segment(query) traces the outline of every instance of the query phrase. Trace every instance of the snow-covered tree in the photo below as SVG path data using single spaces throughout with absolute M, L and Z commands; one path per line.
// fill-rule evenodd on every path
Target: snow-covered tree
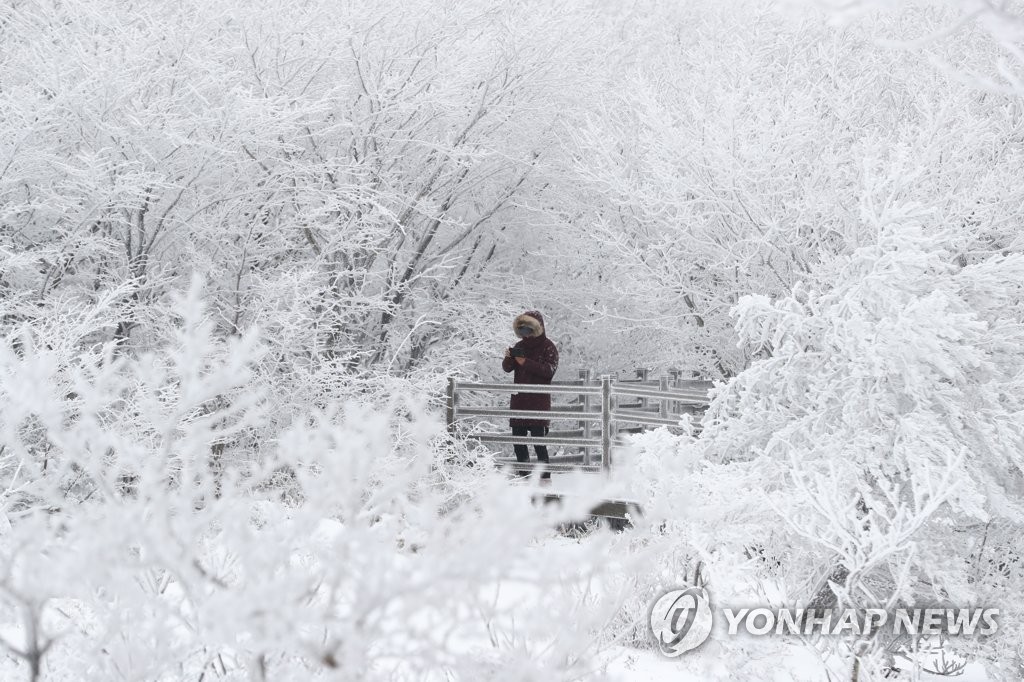
M 570 186 L 554 240 L 578 233 L 575 259 L 557 258 L 565 274 L 557 286 L 572 302 L 567 306 L 591 310 L 597 356 L 615 358 L 616 349 L 638 349 L 654 366 L 680 365 L 723 377 L 737 373 L 750 361 L 750 348 L 738 348 L 728 310 L 746 293 L 782 296 L 799 281 L 814 287 L 828 286 L 834 257 L 846 256 L 875 237 L 859 219 L 858 201 L 871 174 L 903 175 L 897 197 L 936 209 L 935 221 L 962 228 L 959 252 L 965 258 L 1021 247 L 1016 211 L 1024 197 L 1019 183 L 1021 103 L 1008 95 L 984 92 L 933 65 L 930 56 L 916 51 L 878 49 L 878 34 L 908 38 L 947 26 L 950 14 L 935 10 L 910 10 L 841 28 L 826 27 L 816 15 L 789 16 L 757 3 L 696 3 L 649 3 L 621 29 L 629 42 L 645 46 L 608 75 L 597 102 L 580 113 L 566 134 L 568 162 L 561 186 Z M 961 41 L 938 46 L 934 52 L 946 62 L 982 62 L 993 55 L 988 44 Z
M 740 338 L 762 352 L 763 357 L 717 392 L 697 450 L 711 462 L 706 472 L 707 494 L 743 497 L 733 540 L 769 559 L 792 600 L 812 600 L 825 575 L 839 603 L 850 606 L 937 603 L 961 606 L 999 605 L 1006 625 L 1000 636 L 955 644 L 960 651 L 987 659 L 996 673 L 1011 660 L 1004 654 L 1022 643 L 1012 624 L 1022 617 L 1013 596 L 1024 587 L 1024 568 L 1017 538 L 1024 529 L 1024 393 L 1024 255 L 996 253 L 966 265 L 959 260 L 957 230 L 928 234 L 922 227 L 928 212 L 894 202 L 881 206 L 864 205 L 864 218 L 878 240 L 835 262 L 834 286 L 821 290 L 800 286 L 774 302 L 763 296 L 746 296 L 735 309 Z M 875 649 L 862 657 L 875 670 L 893 662 L 881 655 L 887 642 L 874 642 Z
M 314 411 L 260 446 L 258 457 L 236 458 L 237 450 L 221 448 L 249 429 L 261 430 L 267 409 L 266 393 L 250 382 L 261 351 L 252 333 L 227 343 L 214 339 L 215 318 L 204 312 L 197 289 L 175 306 L 181 320 L 168 347 L 139 359 L 115 356 L 113 345 L 66 365 L 56 352 L 8 337 L 0 348 L 0 438 L 3 528 L 0 545 L 0 639 L 4 679 L 53 680 L 226 679 L 570 679 L 592 674 L 599 649 L 591 636 L 612 615 L 602 604 L 580 604 L 579 596 L 602 574 L 608 536 L 593 536 L 586 545 L 534 547 L 535 541 L 552 537 L 557 523 L 582 510 L 553 511 L 533 506 L 528 490 L 509 486 L 500 472 L 446 466 L 451 450 L 437 417 L 425 413 L 412 398 L 395 398 L 387 409 L 353 402 L 325 412 Z

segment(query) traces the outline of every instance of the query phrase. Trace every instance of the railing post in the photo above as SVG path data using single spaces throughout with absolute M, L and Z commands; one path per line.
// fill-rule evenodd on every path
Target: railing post
M 456 381 L 453 377 L 449 377 L 448 381 L 446 407 L 446 423 L 447 429 L 450 434 L 454 434 L 455 430 L 456 400 Z
M 673 389 L 679 389 L 681 385 L 680 381 L 681 375 L 681 371 L 678 369 L 669 369 L 669 375 L 671 379 L 671 384 Z M 682 405 L 677 401 L 671 401 L 671 410 L 675 413 L 680 413 L 682 410 Z
M 602 420 L 601 424 L 602 428 L 601 434 L 602 450 L 602 466 L 605 472 L 610 472 L 611 434 L 611 414 L 612 410 L 611 399 L 611 378 L 607 375 L 603 375 L 601 379 L 602 393 L 602 397 L 601 412 Z
M 637 370 L 637 375 L 641 386 L 646 386 L 649 376 L 649 368 L 641 368 Z M 640 410 L 643 411 L 647 409 L 649 405 L 649 402 L 647 398 L 641 397 L 639 401 L 640 405 Z
M 583 438 L 588 439 L 591 434 L 591 425 L 589 420 L 583 419 L 578 422 L 579 426 L 582 430 Z M 591 397 L 589 393 L 584 393 L 580 396 L 581 400 L 581 408 L 583 412 L 589 412 L 591 405 Z M 590 368 L 579 371 L 579 379 L 585 384 L 590 384 L 592 372 Z M 591 463 L 591 449 L 588 447 L 583 447 L 583 453 L 584 465 L 589 466 Z
M 662 418 L 667 418 L 669 413 L 669 402 L 667 398 L 662 398 L 659 402 L 659 416 Z M 662 376 L 659 380 L 659 390 L 663 392 L 668 392 L 668 377 Z

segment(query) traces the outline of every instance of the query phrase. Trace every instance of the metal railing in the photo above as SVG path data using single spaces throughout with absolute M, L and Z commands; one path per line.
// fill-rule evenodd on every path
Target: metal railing
M 574 431 L 560 432 L 552 431 L 544 437 L 514 436 L 508 433 L 463 433 L 468 437 L 484 443 L 569 446 L 582 450 L 582 465 L 562 461 L 551 462 L 543 466 L 550 471 L 578 470 L 591 471 L 610 471 L 613 442 L 621 425 L 680 427 L 682 416 L 707 407 L 710 381 L 680 381 L 678 377 L 662 377 L 655 382 L 647 379 L 647 372 L 641 371 L 637 380 L 613 380 L 608 374 L 593 382 L 587 373 L 581 373 L 580 381 L 545 384 L 521 384 L 465 382 L 450 378 L 447 391 L 446 420 L 449 431 L 454 434 L 462 423 L 470 419 L 488 417 L 576 421 L 578 428 Z M 514 410 L 488 406 L 464 405 L 459 400 L 471 392 L 488 394 L 533 393 L 573 397 L 572 404 L 555 406 L 549 411 Z M 591 451 L 600 449 L 600 464 L 591 463 Z M 634 402 L 619 404 L 624 398 Z

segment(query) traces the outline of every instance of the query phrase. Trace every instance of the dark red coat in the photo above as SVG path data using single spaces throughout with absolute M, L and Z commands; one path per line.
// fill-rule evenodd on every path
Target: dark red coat
M 520 366 L 513 357 L 503 358 L 502 369 L 506 372 L 514 372 L 514 384 L 550 384 L 558 366 L 558 351 L 553 342 L 546 337 L 542 315 L 536 311 L 528 311 L 516 317 L 513 323 L 513 330 L 522 323 L 534 327 L 535 335 L 518 341 L 512 348 L 522 348 L 526 353 L 524 363 Z M 510 408 L 516 410 L 530 410 L 547 411 L 551 409 L 551 396 L 547 394 L 533 393 L 516 393 L 511 396 Z M 549 426 L 549 419 L 532 419 L 510 418 L 511 426 Z

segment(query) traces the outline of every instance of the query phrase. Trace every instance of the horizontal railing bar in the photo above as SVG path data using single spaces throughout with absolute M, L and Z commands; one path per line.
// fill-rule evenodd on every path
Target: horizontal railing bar
M 491 383 L 468 383 L 456 382 L 456 391 L 489 391 L 511 393 L 564 394 L 576 396 L 585 395 L 600 395 L 601 389 L 600 384 L 523 384 Z M 669 400 L 702 404 L 709 402 L 707 394 L 699 390 L 660 390 L 654 385 L 625 385 L 621 382 L 612 382 L 611 387 L 612 393 L 627 396 Z
M 699 391 L 708 390 L 714 387 L 714 382 L 710 380 L 677 380 L 673 382 L 670 378 L 669 383 L 670 389 L 681 390 L 695 390 Z M 612 384 L 627 384 L 631 386 L 649 386 L 656 387 L 660 386 L 660 379 L 625 379 L 611 378 Z M 552 380 L 551 385 L 578 386 L 600 386 L 602 381 L 598 378 L 588 380 Z
M 456 382 L 456 391 L 486 391 L 522 393 L 563 394 L 579 395 L 583 394 L 594 395 L 600 395 L 601 391 L 600 385 L 515 384 L 499 383 L 470 383 Z
M 693 392 L 664 391 L 652 389 L 624 386 L 613 384 L 611 390 L 613 394 L 665 400 L 669 400 L 677 402 L 688 402 L 701 404 L 705 404 L 709 402 L 708 396 Z
M 641 388 L 627 387 L 612 384 L 611 391 L 614 395 L 645 398 L 659 400 L 666 400 L 691 404 L 704 405 L 710 403 L 709 398 L 696 392 L 688 393 Z M 493 385 L 477 384 L 471 390 L 492 390 L 496 392 L 533 394 L 572 395 L 581 395 L 580 391 L 568 390 L 562 387 L 543 385 L 509 384 L 497 384 Z M 588 395 L 600 395 L 600 390 L 583 392 Z M 460 384 L 456 390 L 460 391 L 465 387 Z
M 583 464 L 582 460 L 578 461 L 565 461 L 553 458 L 548 463 L 542 463 L 532 457 L 529 461 L 519 462 L 515 457 L 509 456 L 498 456 L 493 458 L 494 462 L 500 464 L 510 464 L 520 466 L 526 468 L 530 467 L 534 468 L 557 467 L 568 468 L 566 467 L 589 466 L 601 467 L 600 463 L 587 464 Z
M 680 418 L 663 418 L 644 413 L 637 412 L 613 410 L 612 415 L 612 419 L 618 422 L 636 423 L 650 425 L 658 425 L 679 427 Z
M 547 471 L 556 473 L 561 472 L 573 472 L 600 473 L 602 469 L 600 464 L 593 464 L 589 465 L 566 463 L 550 462 L 546 464 L 534 461 L 524 462 L 520 462 L 512 458 L 495 458 L 495 463 L 502 465 L 524 470 L 536 470 Z
M 570 454 L 550 454 L 549 461 L 551 464 L 570 465 L 576 465 L 585 463 L 585 454 L 578 452 Z M 516 461 L 515 458 L 505 454 L 494 455 L 494 461 Z M 600 466 L 599 462 L 594 462 L 594 466 Z
M 546 436 L 536 437 L 544 440 L 537 440 L 541 445 L 545 442 L 550 443 L 552 439 L 572 439 L 576 441 L 584 438 L 582 429 L 573 431 L 550 431 Z M 463 430 L 460 435 L 465 438 L 475 438 L 479 435 L 498 435 L 502 436 L 511 434 L 508 432 L 497 434 L 487 431 L 476 432 L 469 430 Z M 521 438 L 534 438 L 531 436 L 524 436 Z
M 555 411 L 570 412 L 577 415 L 585 412 L 584 405 L 580 404 L 573 405 L 571 404 L 553 404 L 551 409 Z M 468 410 L 477 409 L 507 409 L 493 406 L 493 402 L 489 404 L 475 404 L 457 405 L 457 410 L 464 413 Z M 594 405 L 591 405 L 590 413 L 594 410 Z
M 613 421 L 649 425 L 679 427 L 681 415 L 665 418 L 646 412 L 617 409 L 612 412 L 611 417 Z M 526 419 L 531 419 L 541 417 L 549 417 L 553 422 L 562 419 L 557 412 L 494 410 L 474 410 L 472 414 L 465 416 L 495 416 Z M 581 439 L 575 437 L 581 430 L 560 432 L 551 432 L 548 436 L 536 438 L 536 442 L 541 444 L 548 443 L 554 443 L 566 445 L 583 445 Z M 596 418 L 601 418 L 599 414 L 591 416 L 585 420 L 590 421 Z M 466 437 L 478 438 L 473 434 L 466 434 Z M 591 439 L 600 445 L 599 439 Z M 694 425 L 695 431 L 699 431 L 698 426 Z M 491 441 L 495 442 L 514 442 L 512 441 Z M 567 421 L 574 418 L 564 417 Z M 522 442 L 527 442 L 525 435 Z
M 562 438 L 523 436 L 514 436 L 510 434 L 473 434 L 465 436 L 482 442 L 491 443 L 535 445 L 556 445 L 586 447 L 601 447 L 601 438 Z
M 460 416 L 481 416 L 504 417 L 524 419 L 540 419 L 544 420 L 555 419 L 566 419 L 584 421 L 593 421 L 601 419 L 601 413 L 590 411 L 548 410 L 515 410 L 496 408 L 456 407 L 456 419 Z
M 642 397 L 660 400 L 674 400 L 677 402 L 697 402 L 701 404 L 706 404 L 711 401 L 707 393 L 702 393 L 698 391 L 676 391 L 670 390 L 666 391 L 658 390 L 655 388 L 636 388 L 632 386 L 616 386 L 612 383 L 611 390 L 612 394 L 621 395 L 627 395 L 631 397 Z
M 651 404 L 645 405 L 642 403 L 638 402 L 636 403 L 620 403 L 615 407 L 621 409 L 633 410 L 652 413 L 656 415 L 660 413 L 660 406 L 657 404 Z
M 501 464 L 514 464 L 524 467 L 534 467 L 540 469 L 546 467 L 578 467 L 579 465 L 598 467 L 602 465 L 598 462 L 591 464 L 583 464 L 582 460 L 578 462 L 567 462 L 553 457 L 550 462 L 546 463 L 540 461 L 531 456 L 528 462 L 520 462 L 513 457 L 504 456 L 494 458 L 494 462 Z
M 707 380 L 680 380 L 676 382 L 669 382 L 672 389 L 677 390 L 695 390 L 700 391 L 709 390 L 714 387 L 714 382 Z
M 656 422 L 655 419 L 621 417 L 620 422 L 627 424 L 633 424 L 642 425 L 637 427 L 625 426 L 618 428 L 619 433 L 640 433 L 645 430 L 640 426 L 665 426 L 671 428 L 680 429 L 684 428 L 677 422 L 667 420 L 664 422 Z M 692 424 L 692 435 L 697 436 L 701 434 L 703 429 L 699 424 Z

